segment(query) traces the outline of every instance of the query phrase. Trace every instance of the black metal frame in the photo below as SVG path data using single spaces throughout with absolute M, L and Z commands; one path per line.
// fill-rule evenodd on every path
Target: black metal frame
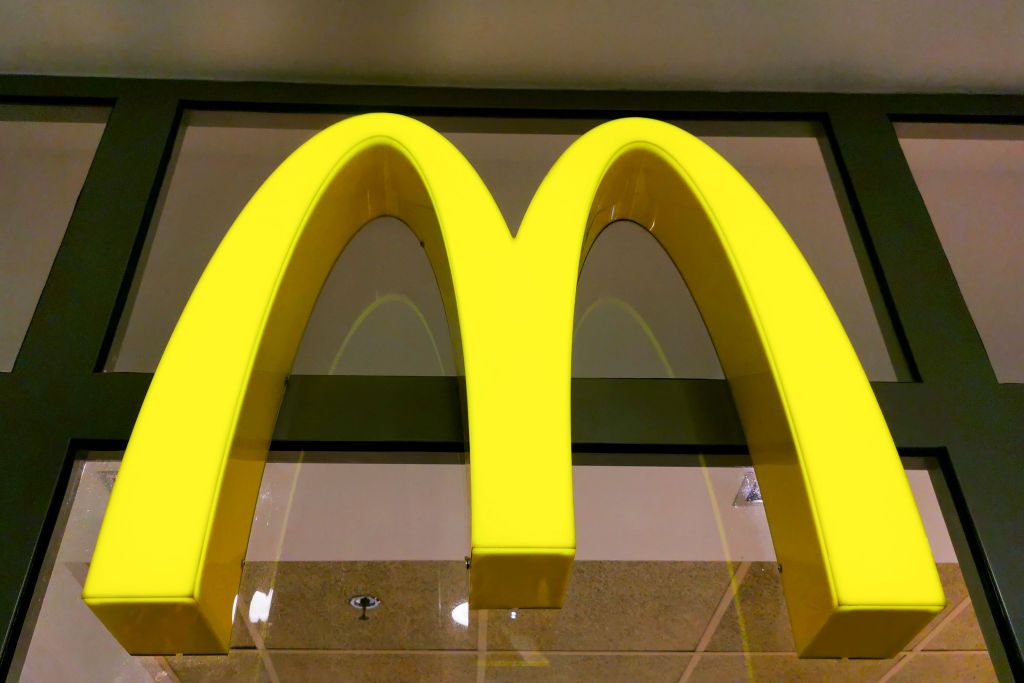
M 1024 385 L 998 383 L 897 140 L 892 120 L 1024 123 L 1024 96 L 529 91 L 0 76 L 0 103 L 110 105 L 109 119 L 12 373 L 0 373 L 0 517 L 4 524 L 0 556 L 0 678 L 6 675 L 75 458 L 84 448 L 123 449 L 151 377 L 147 374 L 103 373 L 102 366 L 127 295 L 185 108 L 303 112 L 393 111 L 415 115 L 448 115 L 514 118 L 613 118 L 631 114 L 671 119 L 816 120 L 824 127 L 842 185 L 862 234 L 870 272 L 864 274 L 882 297 L 897 349 L 890 347 L 898 372 L 910 381 L 873 384 L 901 455 L 934 466 L 939 497 L 953 534 L 964 570 L 994 663 L 1002 678 L 1024 678 L 1024 533 L 1019 470 L 1024 458 Z M 292 376 L 272 445 L 287 449 L 460 453 L 465 449 L 459 387 L 455 378 Z M 708 453 L 710 460 L 745 451 L 745 441 L 726 382 L 709 380 L 577 379 L 573 383 L 573 444 L 582 462 L 688 464 L 691 453 Z

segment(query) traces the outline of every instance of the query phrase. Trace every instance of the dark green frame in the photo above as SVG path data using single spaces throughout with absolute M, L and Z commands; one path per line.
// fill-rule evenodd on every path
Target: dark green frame
M 0 103 L 109 105 L 113 109 L 12 373 L 0 373 L 0 519 L 4 519 L 0 555 L 0 678 L 6 675 L 76 456 L 84 449 L 124 448 L 151 375 L 101 372 L 134 273 L 184 109 L 191 108 L 305 112 L 395 111 L 409 114 L 525 118 L 611 118 L 637 114 L 670 119 L 815 120 L 823 126 L 865 246 L 869 285 L 880 294 L 897 372 L 911 381 L 873 384 L 901 455 L 934 468 L 937 490 L 953 535 L 964 570 L 994 663 L 1002 678 L 1024 678 L 1024 514 L 1019 501 L 1024 450 L 1024 385 L 998 383 L 897 140 L 892 120 L 1024 123 L 1024 96 L 524 91 L 0 76 Z M 459 388 L 455 378 L 292 376 L 273 443 L 279 449 L 390 451 L 408 463 L 412 452 L 448 453 L 454 461 L 465 448 Z M 745 451 L 745 440 L 725 381 L 578 379 L 573 382 L 573 442 L 580 461 L 607 464 L 692 464 L 694 452 L 708 454 L 711 463 Z

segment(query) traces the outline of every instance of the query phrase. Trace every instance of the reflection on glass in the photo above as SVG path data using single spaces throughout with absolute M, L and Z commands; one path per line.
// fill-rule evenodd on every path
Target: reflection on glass
M 733 506 L 748 471 L 745 467 L 575 466 L 574 471 L 578 553 L 568 600 L 563 610 L 468 610 L 467 598 L 468 505 L 463 466 L 366 463 L 364 454 L 317 454 L 316 461 L 287 453 L 272 453 L 263 479 L 238 598 L 231 653 L 226 656 L 133 657 L 124 652 L 80 600 L 81 584 L 117 467 L 116 461 L 87 460 L 75 473 L 66 503 L 66 520 L 51 546 L 51 567 L 39 581 L 36 613 L 23 635 L 17 671 L 27 681 L 323 681 L 353 680 L 412 681 L 784 681 L 791 680 L 984 681 L 996 679 L 927 471 L 907 472 L 939 566 L 949 606 L 905 652 L 893 660 L 797 660 L 763 506 Z M 353 595 L 377 595 L 382 601 L 364 622 L 348 603 Z
M 693 377 L 722 379 L 724 375 L 712 342 L 690 293 L 671 260 L 654 238 L 642 226 L 624 221 L 610 224 L 594 243 L 582 270 L 577 290 L 573 353 L 573 375 L 584 377 Z
M 293 367 L 295 374 L 346 374 L 453 375 L 455 371 L 453 352 L 444 309 L 433 272 L 420 244 L 410 230 L 396 218 L 382 218 L 371 222 L 358 233 L 342 253 L 323 288 L 308 324 Z

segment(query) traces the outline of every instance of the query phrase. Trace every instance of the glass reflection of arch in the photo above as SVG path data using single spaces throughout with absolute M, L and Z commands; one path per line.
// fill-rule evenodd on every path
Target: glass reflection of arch
M 437 366 L 438 374 L 444 374 L 445 370 L 439 347 L 428 322 L 422 311 L 410 297 L 397 293 L 390 293 L 378 297 L 361 311 L 347 331 L 332 359 L 328 374 L 335 374 L 354 336 L 358 333 L 369 318 L 383 306 L 397 306 L 409 311 L 414 315 L 430 343 Z
M 450 143 L 421 123 L 388 114 L 348 119 L 313 138 L 282 164 L 244 209 L 207 268 L 172 336 L 139 416 L 100 536 L 84 593 L 87 603 L 131 652 L 207 652 L 227 649 L 230 610 L 268 441 L 301 331 L 330 266 L 357 228 L 379 215 L 401 217 L 423 242 L 441 287 L 458 362 L 465 367 L 470 465 L 472 552 L 469 601 L 474 608 L 561 606 L 575 550 L 572 506 L 569 401 L 574 288 L 581 261 L 601 230 L 613 220 L 632 219 L 652 232 L 686 278 L 708 326 L 736 400 L 765 498 L 798 650 L 804 656 L 890 656 L 943 606 L 941 587 L 906 478 L 867 379 L 834 312 L 806 263 L 770 210 L 733 168 L 699 140 L 669 125 L 642 119 L 624 119 L 598 127 L 573 144 L 545 177 L 514 240 L 481 181 Z M 850 489 L 874 494 L 853 499 Z
M 651 326 L 648 322 L 632 304 L 618 297 L 602 297 L 590 304 L 579 317 L 575 324 L 573 336 L 575 341 L 591 316 L 598 310 L 607 308 L 619 311 L 640 331 L 650 348 L 654 352 L 663 371 L 665 377 L 674 378 L 675 374 L 662 345 Z
M 639 224 L 624 220 L 607 225 L 587 253 L 577 282 L 573 347 L 573 375 L 582 378 L 664 378 L 725 379 L 713 342 L 685 280 L 656 237 Z M 618 300 L 633 308 L 632 313 L 618 304 L 593 305 L 601 299 Z M 673 369 L 671 374 L 666 373 L 666 363 Z M 585 314 L 586 324 L 579 324 Z
M 408 225 L 394 217 L 382 217 L 369 222 L 356 233 L 335 262 L 317 298 L 292 367 L 292 374 L 311 375 L 337 374 L 419 376 L 455 375 L 453 351 L 442 299 L 434 272 L 419 240 Z M 407 298 L 407 303 L 400 303 L 394 296 Z M 338 358 L 342 345 L 345 352 Z

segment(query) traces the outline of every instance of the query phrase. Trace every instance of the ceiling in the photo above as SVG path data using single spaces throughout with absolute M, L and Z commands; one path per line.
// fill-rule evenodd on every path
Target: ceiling
M 35 1 L 9 0 L 0 6 L 0 73 L 504 87 L 869 92 L 958 92 L 1021 93 L 1024 87 L 1024 4 L 1012 0 L 966 3 L 959 0 L 850 2 L 799 0 L 779 4 L 734 0 L 712 3 L 647 0 L 624 3 L 587 3 L 562 0 L 522 0 L 512 3 L 463 0 L 292 1 L 139 3 L 132 0 Z

